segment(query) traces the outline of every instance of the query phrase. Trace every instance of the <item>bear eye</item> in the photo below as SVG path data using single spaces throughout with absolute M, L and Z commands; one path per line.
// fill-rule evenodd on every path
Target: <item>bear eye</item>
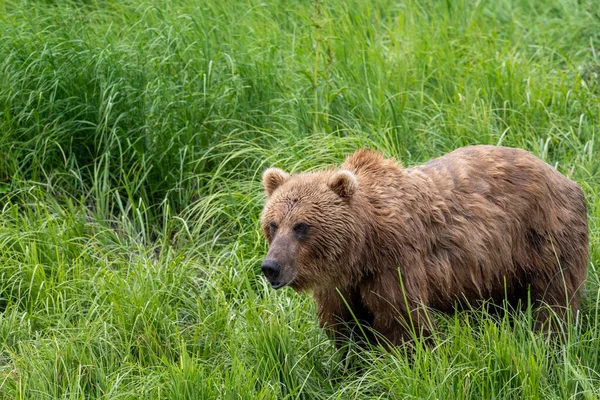
M 276 223 L 275 222 L 271 222 L 269 225 L 269 233 L 271 238 L 273 238 L 275 235 L 277 231 L 278 227 Z
M 294 225 L 293 230 L 297 237 L 301 238 L 301 239 L 306 237 L 308 233 L 309 228 L 307 224 L 303 222 L 299 222 Z

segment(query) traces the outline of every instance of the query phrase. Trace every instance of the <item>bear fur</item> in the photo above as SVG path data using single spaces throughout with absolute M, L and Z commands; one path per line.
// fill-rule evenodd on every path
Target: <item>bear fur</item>
M 274 288 L 290 286 L 297 291 L 312 290 L 320 323 L 338 338 L 347 336 L 358 320 L 386 344 L 398 345 L 411 338 L 412 329 L 427 337 L 435 326 L 427 310 L 450 312 L 461 306 L 487 300 L 500 305 L 504 300 L 515 307 L 530 304 L 535 308 L 538 328 L 544 326 L 551 311 L 566 319 L 569 306 L 576 315 L 587 274 L 588 252 L 588 234 L 586 203 L 581 187 L 541 160 L 521 149 L 482 145 L 461 148 L 423 165 L 406 168 L 376 152 L 360 150 L 349 156 L 339 169 L 289 175 L 280 169 L 269 168 L 262 177 L 267 198 L 261 219 L 263 232 L 269 244 L 269 251 L 262 265 L 263 272 Z

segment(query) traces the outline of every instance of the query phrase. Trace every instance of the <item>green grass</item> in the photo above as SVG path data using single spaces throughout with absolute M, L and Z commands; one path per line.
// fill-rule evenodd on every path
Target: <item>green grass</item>
M 424 399 L 594 399 L 600 397 L 600 141 L 600 7 L 596 0 L 405 1 L 377 0 L 270 1 L 164 0 L 28 1 L 0 0 L 0 399 L 162 398 L 293 399 L 405 398 Z M 565 327 L 569 337 L 563 346 L 554 346 L 532 330 L 528 314 L 496 321 L 481 310 L 436 317 L 440 328 L 433 348 L 417 346 L 410 360 L 401 351 L 389 354 L 378 348 L 341 355 L 318 327 L 311 299 L 287 289 L 275 292 L 260 277 L 259 264 L 267 249 L 257 223 L 263 202 L 260 174 L 271 165 L 294 171 L 316 169 L 339 162 L 358 146 L 378 149 L 410 166 L 463 145 L 479 143 L 525 147 L 580 183 L 588 197 L 591 238 L 590 274 L 582 318 L 577 326 Z

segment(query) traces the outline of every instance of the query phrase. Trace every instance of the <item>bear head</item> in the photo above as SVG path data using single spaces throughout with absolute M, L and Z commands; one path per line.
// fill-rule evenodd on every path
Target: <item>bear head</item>
M 323 286 L 341 287 L 349 278 L 352 273 L 351 269 L 360 249 L 360 242 L 364 241 L 363 222 L 356 211 L 359 182 L 357 176 L 348 170 L 325 171 L 292 175 L 276 168 L 270 168 L 265 171 L 262 179 L 266 197 L 266 203 L 261 217 L 262 231 L 269 244 L 269 250 L 261 266 L 262 272 L 273 288 L 278 289 L 288 285 L 298 291 L 314 289 Z

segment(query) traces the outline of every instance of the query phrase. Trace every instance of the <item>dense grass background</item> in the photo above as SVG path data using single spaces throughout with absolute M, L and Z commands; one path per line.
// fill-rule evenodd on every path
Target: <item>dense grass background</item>
M 600 3 L 595 0 L 396 1 L 388 0 L 255 1 L 177 0 L 33 1 L 3 0 L 0 9 L 0 399 L 159 398 L 275 398 L 592 399 L 600 397 L 600 286 L 597 268 L 600 262 Z M 435 348 L 417 348 L 412 358 L 375 349 L 343 357 L 317 326 L 311 299 L 288 290 L 273 292 L 258 274 L 265 247 L 257 223 L 263 200 L 259 175 L 271 164 L 293 171 L 318 168 L 339 162 L 356 147 L 374 147 L 410 166 L 463 145 L 477 142 L 525 147 L 580 183 L 588 197 L 591 238 L 590 276 L 583 317 L 576 326 L 565 327 L 569 337 L 565 346 L 554 346 L 532 331 L 528 314 L 497 322 L 479 310 L 440 318 Z

